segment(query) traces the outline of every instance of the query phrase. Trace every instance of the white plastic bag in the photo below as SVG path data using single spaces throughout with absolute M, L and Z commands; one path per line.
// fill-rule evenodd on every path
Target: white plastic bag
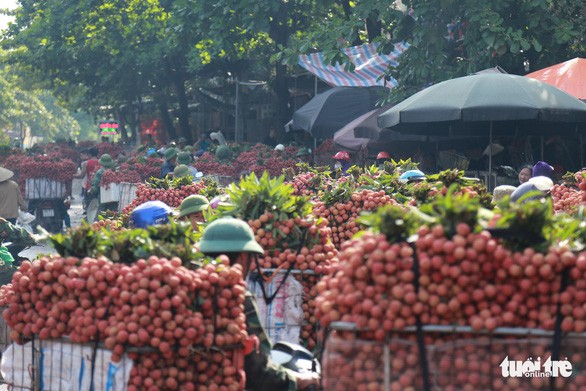
M 29 389 L 33 387 L 33 372 L 36 377 L 35 382 L 41 389 L 50 390 L 75 391 L 90 391 L 92 380 L 92 360 L 94 349 L 90 344 L 78 344 L 55 341 L 35 341 L 34 356 L 32 341 L 24 345 L 11 344 L 3 354 L 0 363 L 0 371 L 7 384 L 12 385 L 14 389 Z M 111 362 L 111 351 L 98 348 L 95 352 L 93 382 L 93 391 L 126 391 L 133 362 L 125 354 L 119 363 Z M 33 356 L 36 363 L 33 366 Z
M 303 293 L 303 286 L 294 278 L 290 274 L 284 281 L 275 298 L 269 303 L 267 303 L 263 294 L 263 287 L 267 297 L 272 297 L 285 277 L 283 273 L 278 274 L 271 282 L 262 284 L 250 278 L 248 283 L 249 290 L 254 293 L 259 311 L 259 317 L 272 343 L 280 341 L 285 341 L 298 344 L 300 341 L 300 334 L 304 315 L 302 307 Z
M 21 210 L 20 212 L 19 210 L 19 215 L 17 218 L 16 225 L 21 227 L 28 231 L 28 232 L 32 234 L 33 230 L 31 224 L 35 219 L 35 217 L 33 214 Z

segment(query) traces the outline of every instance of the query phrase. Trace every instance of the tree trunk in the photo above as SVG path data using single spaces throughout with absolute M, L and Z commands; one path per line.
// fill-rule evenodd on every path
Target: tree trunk
M 124 128 L 127 135 L 127 141 L 130 141 L 132 143 L 137 143 L 138 139 L 138 126 L 139 128 L 138 118 L 136 114 L 137 110 L 132 102 L 128 102 L 123 109 L 118 109 L 118 116 L 124 123 Z
M 166 134 L 168 135 L 168 139 L 166 142 L 177 138 L 177 134 L 171 118 L 169 114 L 168 106 L 166 96 L 162 94 L 157 94 L 155 100 L 156 98 L 157 105 L 159 109 L 160 113 L 165 128 Z
M 341 0 L 340 2 L 343 8 L 345 17 L 348 21 L 352 15 L 352 8 L 349 0 Z M 358 28 L 355 28 L 355 37 L 353 41 L 352 42 L 352 46 L 357 46 L 362 44 L 363 43 L 358 32 Z
M 174 64 L 173 67 L 168 64 L 169 71 L 176 93 L 179 105 L 179 114 L 178 112 L 180 135 L 185 138 L 188 144 L 193 144 L 194 140 L 191 131 L 189 120 L 190 115 L 187 96 L 185 88 L 185 80 L 184 73 L 182 72 L 180 64 Z
M 278 124 L 277 129 L 277 138 L 281 140 L 284 126 L 289 120 L 291 116 L 289 104 L 290 94 L 289 96 L 288 81 L 286 67 L 279 62 L 275 63 L 275 80 L 273 89 L 277 97 L 276 108 L 276 112 Z M 274 17 L 271 23 L 269 33 L 274 41 L 277 52 L 279 46 L 287 46 L 289 31 L 287 23 L 282 20 L 283 16 L 291 14 L 285 10 L 280 10 L 283 12 L 278 12 Z
M 367 31 L 368 39 L 369 42 L 373 42 L 373 40 L 381 35 L 382 27 L 382 26 L 381 22 L 377 19 L 378 15 L 378 13 L 372 12 L 366 20 L 366 27 Z
M 277 138 L 280 139 L 283 132 L 284 126 L 289 120 L 291 116 L 289 105 L 289 96 L 288 81 L 286 73 L 286 68 L 282 64 L 278 63 L 275 66 L 276 76 L 274 90 L 277 96 L 277 106 L 276 111 L 278 124 L 277 129 Z
M 121 134 L 122 140 L 127 144 L 129 140 L 129 139 L 126 126 L 126 121 L 123 114 L 119 108 L 116 108 L 115 111 L 116 118 L 118 118 L 119 126 L 119 131 Z

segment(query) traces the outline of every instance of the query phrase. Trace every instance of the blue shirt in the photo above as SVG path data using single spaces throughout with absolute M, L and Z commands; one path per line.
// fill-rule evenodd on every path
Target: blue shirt
M 162 164 L 161 169 L 161 178 L 165 178 L 166 175 L 173 172 L 176 166 L 168 161 L 166 161 Z

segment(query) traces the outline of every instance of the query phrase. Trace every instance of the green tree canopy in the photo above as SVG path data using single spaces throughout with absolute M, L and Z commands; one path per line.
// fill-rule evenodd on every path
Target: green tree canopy
M 0 69 L 0 128 L 30 128 L 33 135 L 44 137 L 49 140 L 58 137 L 68 138 L 78 136 L 80 129 L 79 124 L 57 101 L 49 91 L 31 88 L 27 88 L 27 83 L 14 71 L 14 67 L 7 65 Z M 0 58 L 6 54 L 0 51 Z
M 378 41 L 382 43 L 380 50 L 388 53 L 393 42 L 405 40 L 411 45 L 401 58 L 399 67 L 389 70 L 387 74 L 399 80 L 400 88 L 394 90 L 396 97 L 405 97 L 427 85 L 455 77 L 461 76 L 499 65 L 509 73 L 524 74 L 526 65 L 535 70 L 584 54 L 584 7 L 561 0 L 523 0 L 512 2 L 505 0 L 495 0 L 488 2 L 480 0 L 407 0 L 393 4 L 371 0 L 358 0 L 347 7 L 346 19 L 324 19 L 322 24 L 300 36 L 298 41 L 283 52 L 288 60 L 295 59 L 298 54 L 313 51 L 323 51 L 331 62 L 347 62 L 338 48 L 367 41 Z

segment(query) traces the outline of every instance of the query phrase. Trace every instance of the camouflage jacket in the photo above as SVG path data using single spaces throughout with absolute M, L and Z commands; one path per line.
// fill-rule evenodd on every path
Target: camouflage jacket
M 36 244 L 34 239 L 29 232 L 22 228 L 16 226 L 12 224 L 8 221 L 3 218 L 0 218 L 0 243 L 7 242 L 14 242 L 15 244 L 22 245 L 26 246 Z
M 258 352 L 254 350 L 245 357 L 246 386 L 246 390 L 263 391 L 291 391 L 296 390 L 296 381 L 283 367 L 271 361 L 270 354 L 271 344 L 258 316 L 258 311 L 255 297 L 251 292 L 247 291 L 245 297 L 245 306 L 246 322 L 249 335 L 255 335 L 259 339 L 260 345 Z

